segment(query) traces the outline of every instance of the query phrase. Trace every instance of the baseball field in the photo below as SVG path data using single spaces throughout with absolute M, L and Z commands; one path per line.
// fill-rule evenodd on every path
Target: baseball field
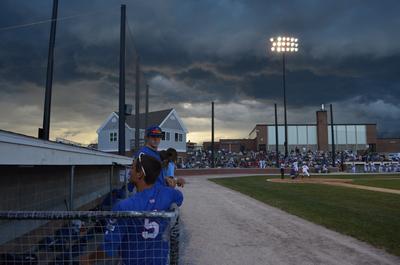
M 229 178 L 215 178 L 210 180 L 216 183 L 249 196 L 259 201 L 335 231 L 361 240 L 395 255 L 400 256 L 400 175 L 324 175 L 314 176 L 300 180 L 281 179 L 276 176 L 249 176 Z

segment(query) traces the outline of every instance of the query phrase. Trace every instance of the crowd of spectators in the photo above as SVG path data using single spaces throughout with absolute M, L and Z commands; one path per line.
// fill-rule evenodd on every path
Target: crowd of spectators
M 215 167 L 220 168 L 260 168 L 277 167 L 276 152 L 270 151 L 261 151 L 257 152 L 251 151 L 235 152 L 231 152 L 223 150 L 215 150 L 214 155 Z M 384 155 L 373 153 L 357 154 L 351 151 L 342 151 L 335 154 L 335 163 L 342 171 L 350 171 L 354 170 L 353 165 L 359 162 L 364 162 L 366 166 L 362 169 L 366 172 L 377 172 L 381 170 L 383 172 L 400 170 L 398 166 L 399 157 L 388 157 Z M 286 159 L 283 153 L 279 153 L 279 161 L 278 167 L 293 167 L 294 163 L 300 166 L 305 165 L 317 172 L 327 172 L 332 163 L 332 157 L 331 152 L 311 151 L 300 150 L 297 148 L 289 152 Z M 177 164 L 178 168 L 211 168 L 212 154 L 211 150 L 197 150 L 186 153 L 188 155 Z

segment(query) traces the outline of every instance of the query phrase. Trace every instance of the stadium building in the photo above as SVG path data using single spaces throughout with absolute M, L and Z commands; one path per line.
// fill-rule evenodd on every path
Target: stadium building
M 327 151 L 331 150 L 331 126 L 328 120 L 328 112 L 323 108 L 316 112 L 316 124 L 288 124 L 288 150 L 294 150 L 298 147 L 300 150 Z M 361 124 L 357 123 L 337 123 L 333 125 L 334 131 L 334 139 L 336 150 L 352 150 L 355 152 L 369 150 L 375 151 L 377 142 L 377 131 L 375 123 L 365 123 Z M 257 124 L 249 134 L 249 138 L 255 140 L 255 144 L 258 151 L 263 150 L 267 150 L 274 151 L 276 144 L 276 131 L 275 124 Z M 278 147 L 281 152 L 284 152 L 285 130 L 284 124 L 278 124 Z
M 334 138 L 335 146 L 337 151 L 348 150 L 355 152 L 363 152 L 367 150 L 382 153 L 400 153 L 400 138 L 377 138 L 377 123 L 334 123 Z M 331 126 L 328 117 L 328 112 L 323 108 L 316 112 L 316 123 L 292 124 L 288 124 L 288 147 L 289 151 L 297 149 L 302 150 L 322 151 L 328 151 L 332 150 L 331 141 Z M 275 151 L 276 137 L 275 130 L 276 132 L 275 124 L 258 124 L 250 131 L 248 139 L 221 139 L 214 145 L 216 149 L 223 149 L 230 152 L 251 151 Z M 278 148 L 280 152 L 284 152 L 285 130 L 284 124 L 278 124 Z M 204 150 L 211 150 L 211 142 L 204 142 L 203 145 Z

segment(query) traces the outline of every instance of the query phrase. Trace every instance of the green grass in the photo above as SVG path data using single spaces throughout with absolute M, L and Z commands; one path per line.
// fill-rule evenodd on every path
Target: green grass
M 354 184 L 361 185 L 376 187 L 400 190 L 400 179 L 380 179 L 374 178 L 376 179 L 357 179 L 353 181 Z
M 267 176 L 250 176 L 248 177 L 209 179 L 214 182 L 240 192 L 270 205 L 281 209 L 295 215 L 344 234 L 352 236 L 394 254 L 400 256 L 400 195 L 354 189 L 350 188 L 331 186 L 319 184 L 301 184 L 279 183 L 266 182 Z

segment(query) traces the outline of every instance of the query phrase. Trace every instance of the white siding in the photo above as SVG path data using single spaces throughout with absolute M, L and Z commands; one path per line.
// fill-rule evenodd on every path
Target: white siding
M 161 141 L 159 149 L 162 150 L 169 148 L 175 148 L 179 152 L 186 152 L 186 130 L 184 125 L 181 125 L 181 120 L 176 113 L 172 113 L 169 118 L 165 121 L 161 127 L 162 130 L 170 133 L 170 139 Z M 112 120 L 112 116 L 109 116 L 109 121 L 105 123 L 103 127 L 98 132 L 98 149 L 103 151 L 110 152 L 114 152 L 118 151 L 118 141 L 110 141 L 110 132 L 118 132 L 118 119 L 113 121 Z M 130 129 L 127 125 L 126 127 L 125 136 L 126 151 L 130 151 L 134 148 L 135 130 L 134 128 Z M 141 146 L 144 142 L 144 129 L 140 129 Z M 182 141 L 175 142 L 175 133 L 181 134 Z
M 164 127 L 160 128 L 166 133 L 169 132 L 170 134 L 170 140 L 162 140 L 159 147 L 159 150 L 164 150 L 169 148 L 173 148 L 177 150 L 179 152 L 186 152 L 186 134 L 183 130 L 179 130 L 167 128 L 162 128 Z M 179 137 L 178 136 L 178 141 L 175 141 L 175 133 L 182 134 L 182 141 L 179 141 Z

